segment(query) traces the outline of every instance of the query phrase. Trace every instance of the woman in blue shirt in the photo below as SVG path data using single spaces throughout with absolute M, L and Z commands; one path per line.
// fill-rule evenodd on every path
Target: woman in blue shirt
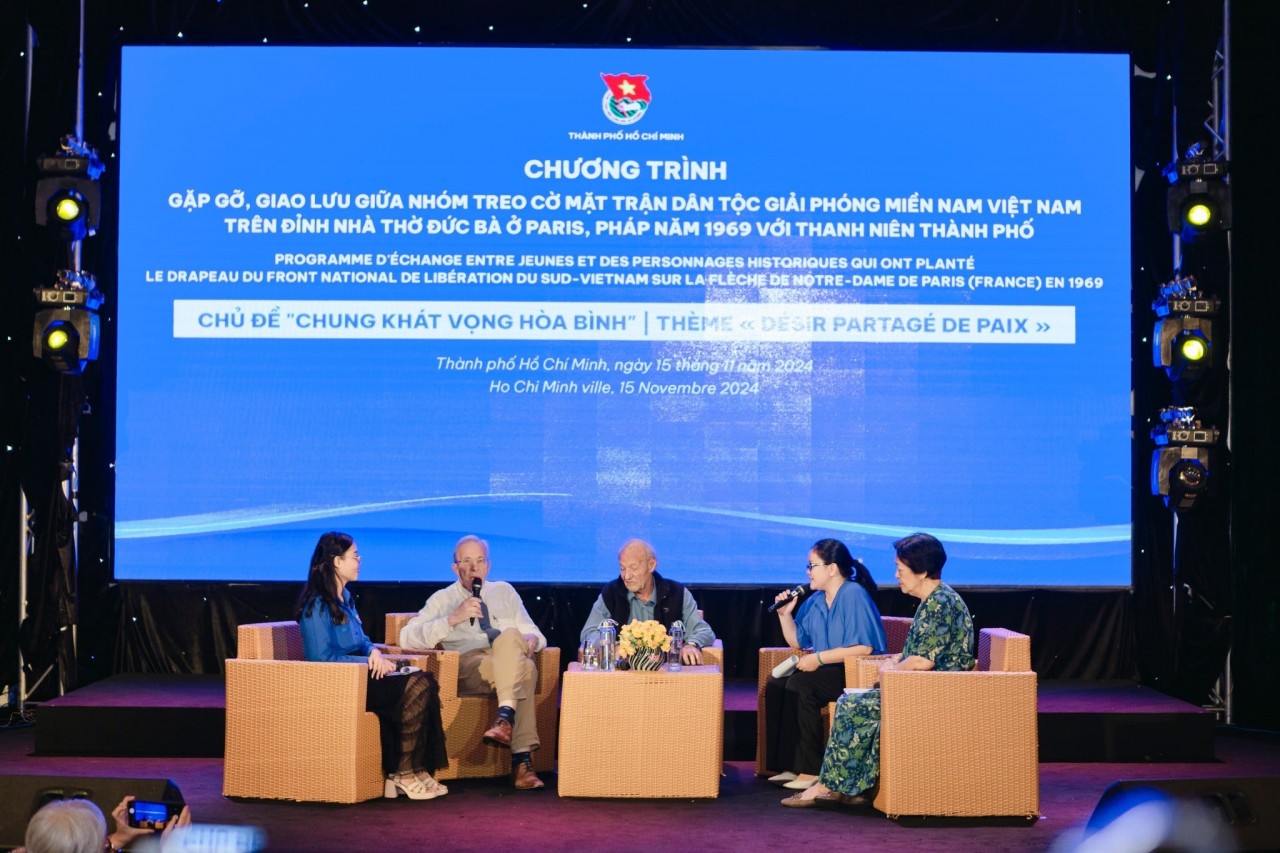
M 901 654 L 881 661 L 880 670 L 935 671 L 966 671 L 974 669 L 974 630 L 971 615 L 961 597 L 940 578 L 947 556 L 941 542 L 929 534 L 915 533 L 895 542 L 895 575 L 901 591 L 920 600 Z M 878 782 L 881 699 L 879 688 L 844 696 L 838 701 L 818 783 L 781 801 L 786 807 L 805 808 L 824 803 L 867 804 L 875 798 L 871 792 Z
M 395 799 L 401 791 L 411 799 L 424 800 L 448 794 L 448 790 L 430 774 L 447 763 L 438 688 L 434 675 L 425 672 L 399 673 L 392 661 L 384 657 L 364 633 L 347 584 L 358 579 L 361 559 L 353 539 L 345 533 L 333 532 L 322 534 L 312 555 L 307 582 L 300 597 L 296 617 L 301 629 L 305 657 L 307 661 L 367 663 L 369 674 L 365 708 L 379 715 L 383 769 L 386 776 L 384 796 Z
M 771 677 L 765 686 L 767 767 L 785 770 L 769 780 L 792 789 L 805 789 L 815 784 L 821 766 L 826 739 L 821 717 L 822 708 L 842 695 L 845 685 L 844 658 L 885 652 L 886 640 L 879 612 L 874 600 L 877 588 L 866 567 L 852 557 L 845 544 L 832 538 L 817 541 L 809 552 L 806 568 L 813 593 L 798 607 L 796 597 L 777 609 L 782 631 L 789 646 L 812 651 L 799 656 L 794 673 L 783 677 Z M 777 601 L 786 601 L 789 592 L 779 593 Z

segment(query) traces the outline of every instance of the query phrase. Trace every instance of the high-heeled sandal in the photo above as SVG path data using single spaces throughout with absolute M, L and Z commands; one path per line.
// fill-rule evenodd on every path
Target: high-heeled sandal
M 414 775 L 428 787 L 438 787 L 440 792 L 439 797 L 446 794 L 450 791 L 445 784 L 435 779 L 430 774 L 423 771 L 415 771 Z
M 410 800 L 428 800 L 447 794 L 447 790 L 432 778 L 429 784 L 413 774 L 406 775 L 393 775 L 386 777 L 384 785 L 384 798 L 395 799 L 402 791 Z

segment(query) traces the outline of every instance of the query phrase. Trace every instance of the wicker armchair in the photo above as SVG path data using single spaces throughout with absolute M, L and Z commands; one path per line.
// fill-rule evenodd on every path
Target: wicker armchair
M 724 649 L 722 640 L 716 639 L 712 644 L 701 649 L 703 660 L 703 665 L 713 665 L 718 667 L 723 674 L 724 668 Z
M 352 803 L 377 798 L 384 792 L 378 716 L 365 710 L 368 666 L 356 663 L 304 662 L 300 630 L 295 621 L 239 625 L 238 632 L 238 657 L 226 660 L 226 724 L 223 796 Z
M 879 672 L 875 661 L 858 663 L 858 686 L 868 687 L 880 680 L 882 711 L 880 735 L 880 781 L 873 805 L 890 817 L 913 816 L 982 817 L 1037 817 L 1039 804 L 1036 674 L 1030 667 L 1030 637 L 1003 629 L 982 629 L 979 638 L 978 669 L 968 672 Z
M 505 776 L 511 773 L 510 752 L 485 745 L 481 738 L 495 718 L 497 711 L 496 696 L 458 695 L 459 653 L 450 651 L 401 650 L 393 648 L 393 654 L 424 655 L 432 664 L 426 668 L 435 673 L 439 682 L 442 720 L 446 736 L 449 766 L 434 774 L 439 779 Z M 558 699 L 560 672 L 560 649 L 550 646 L 537 654 L 535 659 L 538 673 L 535 702 L 541 748 L 533 753 L 533 764 L 536 771 L 554 770 L 558 735 Z M 391 642 L 398 640 L 401 630 L 416 613 L 386 613 L 386 638 Z
M 766 764 L 767 758 L 764 746 L 767 735 L 765 688 L 774 667 L 792 655 L 798 653 L 796 649 L 785 647 L 766 647 L 759 649 L 757 691 L 757 729 L 756 776 L 768 776 L 791 768 L 768 768 Z M 911 617 L 896 617 L 882 616 L 881 620 L 886 635 L 887 653 L 894 654 L 901 652 L 912 621 Z M 857 662 L 863 658 L 845 659 L 846 686 L 857 686 Z M 829 732 L 832 704 L 823 712 L 824 728 Z M 884 656 L 872 656 L 873 660 Z
M 715 639 L 711 645 L 701 649 L 703 658 L 703 665 L 713 665 L 718 666 L 721 672 L 724 673 L 724 649 L 722 639 Z M 700 619 L 704 618 L 704 610 L 698 609 L 697 614 Z

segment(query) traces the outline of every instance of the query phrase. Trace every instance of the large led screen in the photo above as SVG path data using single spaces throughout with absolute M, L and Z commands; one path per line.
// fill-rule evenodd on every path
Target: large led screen
M 888 584 L 895 538 L 920 529 L 938 534 L 952 555 L 944 578 L 956 585 L 1128 585 L 1130 578 L 1130 362 L 1128 67 L 1126 56 L 742 50 L 126 46 L 121 83 L 115 576 L 121 579 L 301 580 L 317 533 L 345 529 L 359 540 L 368 580 L 445 580 L 452 542 L 469 532 L 491 541 L 495 576 L 510 580 L 599 583 L 614 574 L 616 549 L 629 536 L 652 541 L 664 573 L 695 584 L 795 584 L 816 538 L 840 537 Z

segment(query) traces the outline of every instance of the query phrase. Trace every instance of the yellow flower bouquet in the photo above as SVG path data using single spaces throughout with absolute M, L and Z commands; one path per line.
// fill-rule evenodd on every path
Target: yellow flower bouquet
M 661 669 L 671 646 L 671 639 L 663 625 L 655 620 L 632 621 L 621 628 L 618 649 L 620 655 L 628 659 L 631 669 L 653 671 Z

